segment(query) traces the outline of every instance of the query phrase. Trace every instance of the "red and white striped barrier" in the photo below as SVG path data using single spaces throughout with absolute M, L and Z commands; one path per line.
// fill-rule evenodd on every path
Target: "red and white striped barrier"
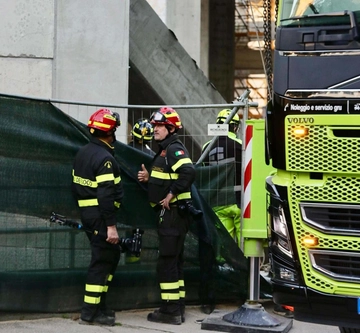
M 245 158 L 244 181 L 244 186 L 243 209 L 243 218 L 251 218 L 251 190 L 252 168 L 252 151 L 253 125 L 246 125 L 245 138 Z

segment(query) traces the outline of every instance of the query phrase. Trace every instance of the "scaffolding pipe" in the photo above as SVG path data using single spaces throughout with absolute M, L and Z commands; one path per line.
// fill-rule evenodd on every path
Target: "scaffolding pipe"
M 41 101 L 60 104 L 80 105 L 87 106 L 105 107 L 114 108 L 118 108 L 127 109 L 131 108 L 152 109 L 158 109 L 165 106 L 171 107 L 177 109 L 187 109 L 210 108 L 230 108 L 234 107 L 234 105 L 238 104 L 236 101 L 230 104 L 207 104 L 199 105 L 201 104 L 189 105 L 172 105 L 168 104 L 158 105 L 139 105 L 117 104 L 91 103 L 87 102 L 65 100 L 51 99 L 32 97 L 22 95 L 0 94 L 2 96 L 13 98 L 20 98 Z M 257 107 L 259 105 L 256 103 L 250 103 L 251 106 Z M 244 105 L 240 102 L 239 107 Z M 240 98 L 236 100 L 238 100 L 242 97 L 238 97 Z

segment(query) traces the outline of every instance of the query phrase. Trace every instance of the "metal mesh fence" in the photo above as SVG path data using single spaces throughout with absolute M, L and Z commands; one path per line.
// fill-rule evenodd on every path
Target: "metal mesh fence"
M 11 311 L 69 311 L 79 309 L 82 303 L 84 281 L 90 257 L 90 250 L 86 234 L 81 231 L 55 225 L 48 220 L 53 211 L 79 221 L 79 213 L 71 193 L 71 173 L 74 156 L 79 148 L 88 142 L 89 136 L 83 118 L 88 119 L 90 114 L 103 105 L 97 106 L 44 101 L 13 96 L 0 96 L 0 110 L 2 117 L 0 124 L 1 195 L 0 208 L 0 309 Z M 115 155 L 123 172 L 122 177 L 125 192 L 124 207 L 118 215 L 118 228 L 120 236 L 128 236 L 134 226 L 145 229 L 141 259 L 135 262 L 126 254 L 122 255 L 114 282 L 115 293 L 109 299 L 114 309 L 121 309 L 151 306 L 159 302 L 158 286 L 155 278 L 158 242 L 154 214 L 148 204 L 146 191 L 135 179 L 141 163 L 149 164 L 152 160 L 149 156 L 128 146 L 132 125 L 138 118 L 149 117 L 154 107 L 132 108 L 108 106 L 111 110 L 120 112 L 122 123 L 121 130 L 116 132 L 118 141 L 115 146 Z M 212 193 L 212 198 L 224 200 L 227 191 L 233 189 L 233 181 L 227 179 L 229 170 L 220 168 L 211 173 L 199 165 L 197 183 L 193 190 L 195 205 L 205 213 L 203 219 L 193 224 L 187 236 L 185 248 L 185 266 L 189 301 L 197 302 L 199 297 L 199 286 L 202 282 L 201 263 L 199 256 L 199 241 L 207 245 L 210 256 L 217 252 L 229 263 L 230 270 L 225 272 L 215 267 L 217 293 L 223 298 L 244 298 L 247 292 L 247 263 L 238 247 L 212 211 L 207 194 Z M 196 124 L 178 134 L 189 151 L 194 163 L 200 158 L 201 150 L 196 129 L 207 124 Z M 215 115 L 224 105 L 209 107 Z M 151 146 L 156 151 L 156 143 Z M 185 107 L 181 112 L 187 112 Z

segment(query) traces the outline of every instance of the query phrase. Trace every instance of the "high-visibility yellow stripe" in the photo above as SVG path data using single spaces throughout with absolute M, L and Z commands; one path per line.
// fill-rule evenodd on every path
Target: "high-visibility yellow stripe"
M 107 281 L 111 282 L 113 278 L 113 275 L 111 274 L 109 274 L 107 280 Z
M 94 121 L 93 123 L 92 121 L 92 125 L 93 125 L 103 128 L 108 129 L 112 126 L 107 124 L 106 124 Z M 91 123 L 89 120 L 89 124 L 91 125 Z
M 181 298 L 185 298 L 185 291 L 179 291 L 179 297 Z
M 182 193 L 178 195 L 177 194 L 178 200 L 188 199 L 191 199 L 191 193 L 189 192 L 186 192 Z
M 172 180 L 178 179 L 179 175 L 180 174 L 174 173 L 164 173 L 157 171 L 152 170 L 151 173 L 151 177 L 159 179 Z
M 83 200 L 78 200 L 78 203 L 79 207 L 97 206 L 98 206 L 98 200 L 96 199 L 85 199 Z
M 109 181 L 114 181 L 114 179 L 115 179 L 113 174 L 111 173 L 112 174 L 107 174 L 96 176 L 96 179 L 98 183 Z
M 73 179 L 73 183 L 83 186 L 94 188 L 97 188 L 98 186 L 97 182 L 92 180 L 83 178 L 75 175 L 74 170 L 72 171 Z
M 89 292 L 102 292 L 104 287 L 103 285 L 94 285 L 86 284 L 85 286 L 85 290 Z
M 106 285 L 105 287 L 104 285 L 103 292 L 107 292 L 108 290 L 108 286 Z
M 98 200 L 96 199 L 85 199 L 81 200 L 78 200 L 78 205 L 79 207 L 83 207 L 98 206 Z M 116 208 L 120 208 L 121 204 L 121 203 L 115 201 L 114 204 L 114 205 Z
M 88 296 L 84 296 L 84 302 L 90 304 L 99 304 L 100 302 L 101 297 L 94 297 Z
M 172 166 L 172 170 L 175 171 L 181 166 L 185 164 L 192 164 L 192 162 L 190 158 L 184 158 L 182 159 L 181 159 L 176 163 Z
M 116 177 L 114 180 L 114 184 L 119 184 L 121 181 L 121 177 L 119 176 L 120 177 Z
M 179 293 L 174 294 L 170 293 L 161 293 L 161 299 L 166 301 L 171 300 L 178 300 L 180 299 L 179 294 Z
M 177 195 L 169 201 L 171 202 L 169 203 L 173 203 L 179 200 L 182 200 L 191 199 L 191 193 L 189 192 L 183 192 L 185 193 L 181 193 Z
M 178 284 L 179 282 L 179 287 L 184 287 L 185 285 L 184 280 L 179 280 Z
M 150 141 L 152 140 L 152 136 L 145 135 L 143 136 L 137 133 L 133 132 L 132 131 L 132 135 L 140 139 L 142 139 Z
M 179 287 L 179 283 L 177 280 L 177 282 L 161 283 L 160 282 L 160 286 L 161 290 L 165 290 L 178 289 Z

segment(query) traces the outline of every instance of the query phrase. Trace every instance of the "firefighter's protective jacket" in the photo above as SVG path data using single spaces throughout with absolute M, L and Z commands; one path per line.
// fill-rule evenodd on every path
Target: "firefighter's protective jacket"
M 159 142 L 159 151 L 154 158 L 148 184 L 148 190 L 149 200 L 152 206 L 154 206 L 160 202 L 171 191 L 175 196 L 170 203 L 173 203 L 179 200 L 191 200 L 191 193 L 190 189 L 191 185 L 195 179 L 195 169 L 187 151 L 183 144 L 178 139 L 177 134 L 174 134 Z
M 117 210 L 120 206 L 123 196 L 123 190 L 121 182 L 120 169 L 118 164 L 114 157 L 114 148 L 110 145 L 94 137 L 92 137 L 90 142 L 79 150 L 75 158 L 73 166 L 73 178 L 72 189 L 81 211 L 81 219 L 91 219 L 102 218 L 107 226 L 116 225 L 116 219 L 115 215 Z

